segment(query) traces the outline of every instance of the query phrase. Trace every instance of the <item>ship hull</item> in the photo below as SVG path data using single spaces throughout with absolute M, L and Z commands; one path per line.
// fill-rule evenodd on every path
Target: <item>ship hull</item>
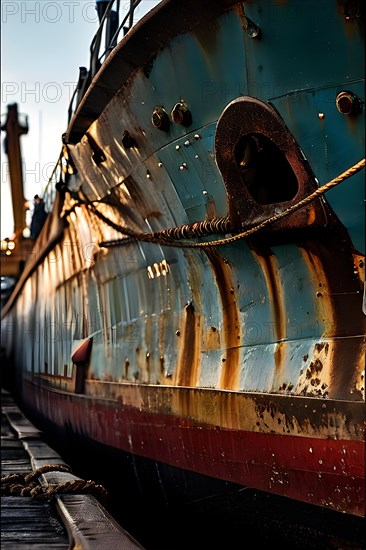
M 291 397 L 281 397 L 183 388 L 111 385 L 105 384 L 96 391 L 104 397 L 77 396 L 36 385 L 30 381 L 26 384 L 24 396 L 25 404 L 34 415 L 37 410 L 38 421 L 52 425 L 50 430 L 85 441 L 94 442 L 135 455 L 148 458 L 185 470 L 342 512 L 346 509 L 351 515 L 364 516 L 365 489 L 364 484 L 364 441 L 355 439 L 355 433 L 363 418 L 364 406 L 360 403 Z M 201 412 L 202 419 L 187 416 L 186 411 L 189 401 L 194 401 L 196 410 Z M 225 420 L 223 427 L 219 425 L 218 414 Z M 283 427 L 282 434 L 275 433 L 280 423 Z M 345 425 L 345 418 L 353 420 Z M 321 437 L 326 431 L 328 438 Z
M 17 393 L 29 411 L 52 430 L 191 472 L 356 516 L 365 515 L 364 466 L 365 421 L 364 190 L 363 180 L 364 154 L 363 24 L 361 3 L 335 2 L 260 2 L 165 0 L 123 38 L 96 74 L 80 100 L 64 136 L 62 155 L 49 191 L 52 210 L 13 293 L 3 311 L 2 345 L 14 366 L 12 376 Z

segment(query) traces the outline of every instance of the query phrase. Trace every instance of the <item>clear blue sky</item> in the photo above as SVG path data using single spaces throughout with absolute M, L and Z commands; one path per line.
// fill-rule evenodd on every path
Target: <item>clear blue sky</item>
M 19 113 L 27 114 L 29 118 L 29 134 L 21 137 L 21 145 L 25 186 L 24 193 L 26 199 L 32 199 L 35 194 L 43 194 L 43 190 L 61 149 L 61 137 L 67 126 L 67 112 L 71 96 L 78 77 L 80 66 L 89 67 L 89 49 L 91 41 L 98 27 L 98 21 L 94 1 L 85 0 L 75 1 L 62 0 L 52 1 L 13 0 L 9 1 L 1 0 L 1 114 L 3 123 L 8 104 L 17 102 Z M 13 230 L 12 209 L 7 175 L 8 171 L 7 160 L 1 144 L 1 238 L 11 235 Z M 137 8 L 135 22 L 159 2 L 152 0 L 146 0 Z M 130 2 L 121 0 L 120 4 L 122 9 L 127 10 Z M 5 134 L 1 131 L 1 142 Z

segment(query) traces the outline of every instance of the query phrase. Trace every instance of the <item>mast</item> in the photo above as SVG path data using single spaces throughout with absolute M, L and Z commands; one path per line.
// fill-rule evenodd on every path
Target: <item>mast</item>
M 13 210 L 15 239 L 19 240 L 22 236 L 24 230 L 26 226 L 25 215 L 25 204 L 23 180 L 23 174 L 20 141 L 20 136 L 28 133 L 29 128 L 28 123 L 28 117 L 26 117 L 24 125 L 20 123 L 18 112 L 18 105 L 16 103 L 8 105 L 7 119 L 1 129 L 7 133 L 4 142 L 5 152 L 8 158 L 8 167 L 10 179 Z
M 33 246 L 33 240 L 24 238 L 23 232 L 26 227 L 26 215 L 24 192 L 22 163 L 20 141 L 20 136 L 28 133 L 28 119 L 27 115 L 23 124 L 19 121 L 18 107 L 16 103 L 8 105 L 6 122 L 1 126 L 1 130 L 7 132 L 4 141 L 4 146 L 5 152 L 8 158 L 8 173 L 10 177 L 10 182 L 12 201 L 14 224 L 14 235 L 1 241 L 1 274 L 2 278 L 9 278 L 8 283 L 9 288 L 1 291 L 1 305 L 7 299 L 13 284 L 12 279 L 17 280 L 22 271 Z

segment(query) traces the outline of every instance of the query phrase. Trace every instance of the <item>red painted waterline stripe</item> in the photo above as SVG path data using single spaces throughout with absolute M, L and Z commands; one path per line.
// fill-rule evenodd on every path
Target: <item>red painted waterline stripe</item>
M 267 433 L 230 430 L 200 424 L 191 420 L 170 415 L 144 412 L 131 407 L 117 407 L 112 402 L 91 400 L 87 398 L 38 388 L 37 395 L 27 395 L 32 403 L 37 402 L 37 410 L 61 428 L 68 423 L 76 434 L 122 450 L 206 475 L 340 511 L 361 516 L 365 515 L 365 455 L 364 442 L 357 440 L 336 440 Z

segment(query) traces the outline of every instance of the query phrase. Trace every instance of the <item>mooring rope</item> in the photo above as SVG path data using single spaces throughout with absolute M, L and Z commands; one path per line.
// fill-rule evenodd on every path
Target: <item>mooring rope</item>
M 86 480 L 78 479 L 56 484 L 51 484 L 47 486 L 42 486 L 38 484 L 38 478 L 43 474 L 47 472 L 56 471 L 66 472 L 70 473 L 71 469 L 67 465 L 57 464 L 47 464 L 30 473 L 26 474 L 11 474 L 1 477 L 1 496 L 16 496 L 31 497 L 35 499 L 44 501 L 50 499 L 58 494 L 92 494 L 104 503 L 107 499 L 107 492 L 103 486 L 91 480 Z
M 182 248 L 205 248 L 228 244 L 248 237 L 281 219 L 306 206 L 365 167 L 365 158 L 364 158 L 333 179 L 328 182 L 300 201 L 283 211 L 242 232 L 240 227 L 233 227 L 231 220 L 227 217 L 217 218 L 210 220 L 181 225 L 156 232 L 138 232 L 126 227 L 122 227 L 111 220 L 97 209 L 94 203 L 83 200 L 79 200 L 75 206 L 85 204 L 100 219 L 118 232 L 126 236 L 127 238 L 100 242 L 99 246 L 105 248 L 129 243 L 132 239 L 161 245 Z M 177 242 L 183 239 L 198 238 L 200 237 L 227 233 L 235 233 L 237 234 L 212 241 L 196 242 Z
M 256 226 L 231 237 L 215 241 L 211 241 L 207 243 L 194 243 L 193 247 L 211 246 L 209 247 L 217 246 L 221 244 L 228 244 L 247 237 L 256 232 L 281 219 L 311 203 L 332 188 L 338 185 L 365 167 L 365 159 L 363 159 L 335 178 L 331 180 L 294 205 L 283 211 L 265 220 Z
M 52 471 L 71 472 L 71 468 L 69 466 L 61 464 L 47 464 L 29 473 L 15 473 L 6 475 L 1 477 L 1 487 L 14 483 L 25 484 L 25 485 L 29 484 L 33 482 L 44 473 Z

